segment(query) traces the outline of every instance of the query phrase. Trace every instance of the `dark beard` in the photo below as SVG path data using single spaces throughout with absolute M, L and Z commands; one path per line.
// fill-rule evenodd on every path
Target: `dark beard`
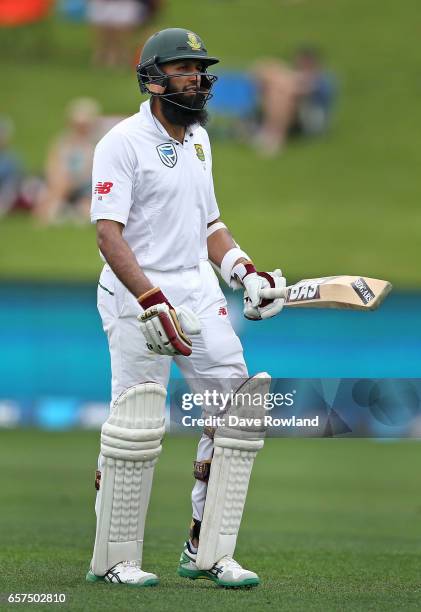
M 181 107 L 171 102 L 170 100 L 186 106 L 199 106 L 203 101 L 203 94 L 197 94 L 193 97 L 182 93 L 177 93 L 169 86 L 167 86 L 166 93 L 174 93 L 177 95 L 171 95 L 169 99 L 162 97 L 160 99 L 162 112 L 166 120 L 171 124 L 187 128 L 196 123 L 202 126 L 205 126 L 209 118 L 208 113 L 204 108 L 200 110 L 194 110 L 187 108 Z

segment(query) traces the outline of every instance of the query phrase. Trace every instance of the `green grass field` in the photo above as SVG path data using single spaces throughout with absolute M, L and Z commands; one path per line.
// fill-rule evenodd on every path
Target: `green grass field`
M 94 531 L 94 499 L 93 478 L 99 434 L 92 432 L 49 433 L 27 430 L 0 432 L 0 462 L 2 469 L 0 496 L 1 567 L 0 592 L 65 593 L 70 610 L 142 610 L 149 611 L 206 609 L 210 612 L 224 610 L 311 610 L 324 612 L 341 610 L 378 611 L 421 610 L 421 504 L 419 481 L 419 446 L 416 442 L 378 443 L 366 440 L 269 440 L 257 460 L 236 555 L 241 562 L 261 575 L 263 585 L 252 591 L 225 591 L 206 581 L 189 582 L 176 576 L 177 563 L 190 515 L 191 464 L 195 443 L 193 438 L 166 438 L 156 473 L 146 533 L 144 567 L 159 574 L 162 582 L 158 588 L 136 590 L 103 584 L 91 585 L 85 583 L 84 578 L 89 562 Z M 37 610 L 52 608 L 38 604 Z
M 417 28 L 419 7 L 415 0 L 406 0 L 405 4 L 375 0 L 266 0 L 258 5 L 250 0 L 227 2 L 180 0 L 168 2 L 155 27 L 184 25 L 203 34 L 209 49 L 223 60 L 222 66 L 246 68 L 256 59 L 271 55 L 287 59 L 302 41 L 317 44 L 324 50 L 327 62 L 340 81 L 340 96 L 332 134 L 320 141 L 293 143 L 278 159 L 262 160 L 247 145 L 214 142 L 215 183 L 221 211 L 242 247 L 250 251 L 260 268 L 282 266 L 290 279 L 339 273 L 357 273 L 388 278 L 401 287 L 421 286 L 416 262 L 421 224 L 419 173 L 421 154 L 414 128 L 417 123 L 420 95 Z M 41 171 L 48 142 L 62 127 L 65 107 L 74 96 L 89 95 L 99 99 L 106 113 L 130 114 L 137 111 L 139 96 L 134 76 L 129 70 L 101 70 L 90 67 L 90 36 L 87 26 L 52 22 L 48 28 L 18 32 L 3 32 L 0 38 L 2 85 L 0 109 L 14 117 L 17 126 L 16 143 L 31 170 Z M 94 280 L 101 265 L 94 244 L 93 231 L 68 227 L 36 229 L 26 220 L 10 219 L 0 221 L 0 278 Z M 41 52 L 30 44 L 38 39 L 43 42 Z M 44 39 L 49 31 L 50 53 Z

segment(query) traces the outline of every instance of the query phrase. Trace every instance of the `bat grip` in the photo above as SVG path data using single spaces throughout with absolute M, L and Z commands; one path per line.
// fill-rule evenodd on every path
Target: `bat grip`
M 260 297 L 264 299 L 273 299 L 286 298 L 287 294 L 287 288 L 263 288 L 260 292 Z

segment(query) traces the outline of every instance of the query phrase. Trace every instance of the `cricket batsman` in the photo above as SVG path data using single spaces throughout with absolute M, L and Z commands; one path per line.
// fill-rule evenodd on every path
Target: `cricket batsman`
M 112 405 L 109 417 L 102 427 L 100 456 L 96 478 L 96 538 L 87 581 L 149 586 L 159 583 L 156 575 L 142 568 L 143 536 L 155 465 L 159 457 L 164 430 L 165 400 L 172 358 L 195 392 L 203 388 L 203 381 L 210 380 L 215 389 L 234 391 L 237 398 L 239 382 L 244 398 L 269 391 L 270 377 L 265 372 L 249 377 L 241 344 L 229 321 L 226 302 L 213 267 L 218 268 L 228 287 L 244 290 L 244 316 L 255 321 L 275 316 L 283 308 L 285 280 L 281 272 L 257 272 L 249 256 L 239 248 L 221 219 L 213 188 L 211 148 L 205 126 L 207 116 L 206 105 L 217 77 L 207 71 L 219 59 L 209 56 L 200 36 L 186 29 L 171 28 L 156 33 L 145 43 L 137 70 L 140 90 L 151 98 L 141 104 L 139 112 L 115 125 L 96 146 L 93 168 L 92 222 L 96 223 L 98 245 L 105 264 L 99 280 L 98 307 L 109 344 L 112 373 Z M 192 493 L 192 526 L 178 566 L 178 576 L 192 579 L 207 578 L 224 587 L 248 587 L 260 583 L 257 574 L 242 567 L 233 557 L 254 459 L 264 442 L 264 429 L 257 425 L 237 428 L 221 425 L 215 429 L 206 428 L 199 442 L 194 467 L 195 484 Z M 231 409 L 244 416 L 256 413 L 246 399 Z

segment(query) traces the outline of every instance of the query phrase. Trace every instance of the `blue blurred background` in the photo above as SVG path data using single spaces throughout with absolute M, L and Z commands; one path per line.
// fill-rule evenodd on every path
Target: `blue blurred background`
M 110 395 L 110 374 L 108 348 L 96 307 L 96 289 L 94 284 L 29 284 L 3 283 L 0 287 L 0 336 L 3 349 L 0 354 L 0 424 L 5 426 L 19 423 L 57 428 L 79 425 L 97 428 L 105 415 Z M 379 310 L 372 312 L 325 310 L 303 310 L 285 309 L 281 316 L 264 322 L 249 322 L 242 318 L 241 301 L 236 294 L 228 296 L 230 316 L 243 344 L 250 373 L 267 369 L 274 378 L 418 378 L 420 369 L 421 323 L 421 296 L 417 293 L 396 293 L 391 295 Z M 180 374 L 174 366 L 172 378 Z

